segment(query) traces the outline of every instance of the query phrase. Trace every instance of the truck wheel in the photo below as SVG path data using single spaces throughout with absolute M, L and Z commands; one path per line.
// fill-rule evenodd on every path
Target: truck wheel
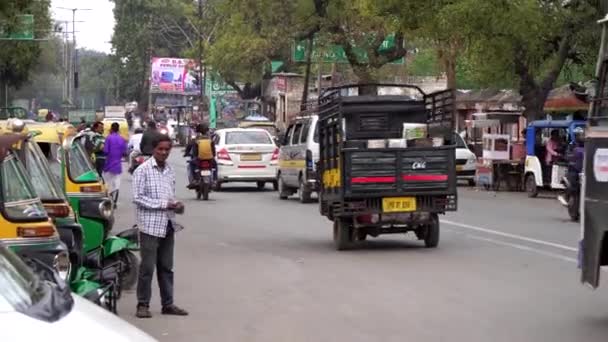
M 525 179 L 525 189 L 527 193 L 529 198 L 534 198 L 538 196 L 538 188 L 536 184 L 535 178 L 533 174 L 528 174 Z
M 257 189 L 260 190 L 260 191 L 265 189 L 265 182 L 261 181 L 259 181 L 255 184 L 257 185 Z
M 436 248 L 438 245 L 440 237 L 440 224 L 439 219 L 437 214 L 431 214 L 431 222 L 426 228 L 426 232 L 424 237 L 425 247 L 428 248 Z
M 305 183 L 302 178 L 300 178 L 299 185 L 299 191 L 298 189 L 299 198 L 300 202 L 305 204 L 311 202 L 311 196 L 312 192 L 308 189 L 307 188 Z
M 279 175 L 277 182 L 278 184 L 278 188 L 279 198 L 282 200 L 287 200 L 290 194 L 287 188 L 286 187 L 282 177 L 282 175 Z
M 334 220 L 333 233 L 333 237 L 336 250 L 341 251 L 351 249 L 353 244 L 352 227 L 349 221 L 345 219 L 338 218 Z

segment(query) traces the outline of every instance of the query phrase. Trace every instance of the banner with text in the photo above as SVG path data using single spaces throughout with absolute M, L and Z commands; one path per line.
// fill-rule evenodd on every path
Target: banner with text
M 200 82 L 198 79 L 198 65 L 195 60 L 190 59 L 172 58 L 160 58 L 156 57 L 152 58 L 151 73 L 151 81 L 150 92 L 155 93 L 194 95 L 200 94 Z

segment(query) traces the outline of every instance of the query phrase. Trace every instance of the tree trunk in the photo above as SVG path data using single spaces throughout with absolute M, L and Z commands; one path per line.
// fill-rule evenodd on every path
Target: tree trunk
M 0 80 L 0 107 L 8 107 L 8 105 L 7 82 L 1 79 Z
M 457 89 L 457 75 L 456 77 L 457 62 L 460 44 L 456 41 L 444 41 L 442 42 L 438 42 L 437 55 L 438 58 L 443 67 L 444 72 L 446 73 L 447 83 L 447 89 Z
M 562 40 L 556 53 L 554 61 L 540 81 L 540 82 L 535 79 L 526 63 L 527 59 L 527 52 L 522 46 L 516 49 L 514 62 L 515 72 L 519 79 L 519 92 L 522 97 L 522 104 L 525 108 L 522 114 L 528 121 L 532 121 L 542 116 L 544 112 L 544 105 L 560 74 L 567 59 L 568 54 L 570 50 L 572 39 L 568 32 Z
M 446 73 L 447 83 L 447 88 L 456 90 L 457 88 L 456 66 L 456 58 L 450 57 L 451 58 L 446 58 L 444 61 L 444 68 Z
M 376 82 L 375 78 L 372 74 L 367 66 L 353 66 L 353 71 L 358 79 L 358 84 L 363 85 L 363 86 L 358 87 L 359 95 L 376 95 L 378 94 L 376 86 L 368 86 Z
M 308 39 L 307 49 L 306 66 L 304 80 L 304 85 L 301 102 L 301 110 L 306 110 L 306 103 L 308 102 L 309 84 L 310 76 L 311 72 L 312 58 L 313 49 L 314 35 L 310 35 Z

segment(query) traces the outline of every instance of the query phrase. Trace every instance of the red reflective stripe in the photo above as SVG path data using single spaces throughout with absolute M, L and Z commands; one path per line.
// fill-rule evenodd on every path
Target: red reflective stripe
M 251 169 L 266 168 L 266 166 L 264 165 L 239 165 L 238 168 Z
M 396 181 L 396 177 L 388 176 L 390 177 L 354 177 L 350 180 L 352 184 L 375 183 L 393 183 Z
M 421 174 L 411 174 L 409 175 L 403 175 L 402 178 L 405 181 L 447 181 L 449 176 L 445 175 Z

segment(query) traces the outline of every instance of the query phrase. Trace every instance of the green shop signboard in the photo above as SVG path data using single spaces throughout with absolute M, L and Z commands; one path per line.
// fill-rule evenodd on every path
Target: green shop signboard
M 315 63 L 323 62 L 328 63 L 349 63 L 345 52 L 342 46 L 336 45 L 318 46 L 316 39 L 313 43 L 312 61 Z M 301 41 L 296 41 L 293 47 L 292 56 L 292 60 L 295 62 L 306 62 L 307 48 L 308 43 L 305 39 Z M 381 54 L 389 51 L 395 47 L 395 35 L 393 34 L 387 36 L 377 51 Z M 357 56 L 358 61 L 365 62 L 369 60 L 367 53 L 364 49 L 355 47 L 354 51 Z M 400 58 L 392 62 L 392 64 L 404 64 L 404 58 Z

